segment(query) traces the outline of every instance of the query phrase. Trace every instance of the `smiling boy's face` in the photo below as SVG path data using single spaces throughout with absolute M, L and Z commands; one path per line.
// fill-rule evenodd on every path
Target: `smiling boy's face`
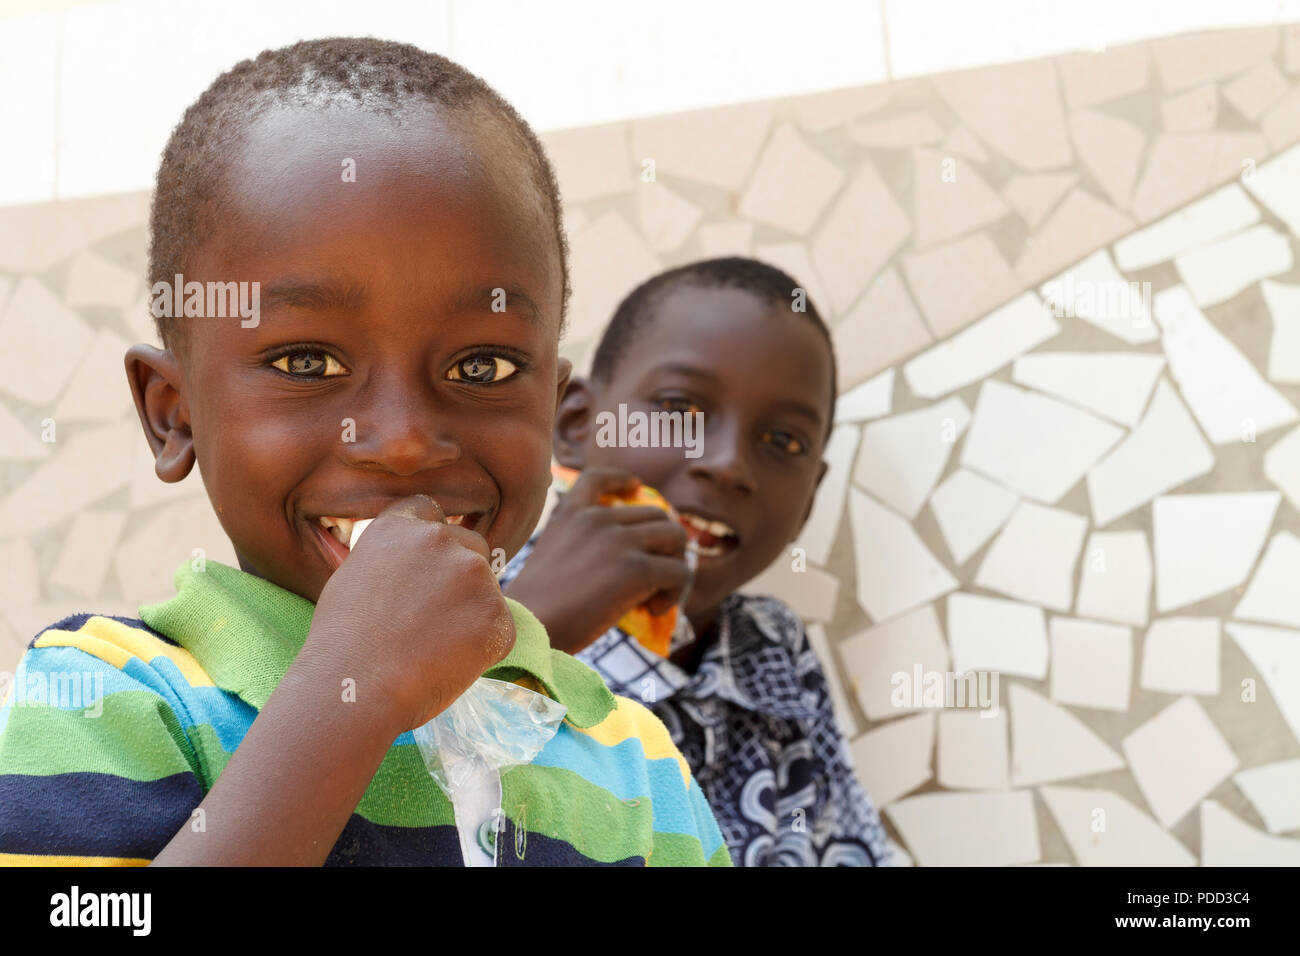
M 562 464 L 572 467 L 606 466 L 628 471 L 662 493 L 687 522 L 687 533 L 702 543 L 699 567 L 686 609 L 698 632 L 711 621 L 721 601 L 765 569 L 800 532 L 825 467 L 821 457 L 833 407 L 830 394 L 832 359 L 828 345 L 809 318 L 776 308 L 742 289 L 678 285 L 654 305 L 654 315 L 634 335 L 606 383 L 592 382 L 572 390 L 557 424 L 556 453 Z M 600 446 L 594 420 L 601 410 L 617 415 L 620 403 L 631 411 L 703 411 L 704 433 L 700 458 L 687 458 L 682 448 Z M 706 520 L 713 532 L 726 530 L 718 535 L 700 530 Z
M 136 347 L 127 368 L 165 481 L 181 480 L 197 460 L 210 499 L 245 568 L 313 601 L 348 552 L 324 521 L 372 517 L 397 498 L 422 492 L 508 557 L 524 543 L 545 501 L 554 410 L 569 373 L 557 356 L 562 289 L 560 256 L 539 195 L 510 187 L 530 182 L 516 150 L 489 130 L 471 134 L 427 106 L 404 111 L 400 121 L 350 108 L 274 111 L 254 122 L 229 176 L 221 227 L 202 241 L 185 280 L 260 282 L 261 322 L 245 329 L 238 318 L 185 318 L 186 359 Z M 344 160 L 355 161 L 355 182 L 343 179 Z

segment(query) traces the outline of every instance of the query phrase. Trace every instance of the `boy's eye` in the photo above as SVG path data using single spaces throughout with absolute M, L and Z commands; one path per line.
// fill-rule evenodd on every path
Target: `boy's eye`
M 666 411 L 673 412 L 690 413 L 703 412 L 698 404 L 687 398 L 683 397 L 666 397 L 658 400 L 659 407 Z
M 779 430 L 768 430 L 763 433 L 763 441 L 770 443 L 790 455 L 799 455 L 805 451 L 805 446 L 799 438 L 787 432 Z
M 501 381 L 514 375 L 519 367 L 509 360 L 500 356 L 484 354 L 478 354 L 463 359 L 454 365 L 447 373 L 448 379 L 478 383 L 491 383 Z
M 347 374 L 347 369 L 331 355 L 322 351 L 308 350 L 300 350 L 283 355 L 272 363 L 273 367 L 296 377 L 330 377 Z

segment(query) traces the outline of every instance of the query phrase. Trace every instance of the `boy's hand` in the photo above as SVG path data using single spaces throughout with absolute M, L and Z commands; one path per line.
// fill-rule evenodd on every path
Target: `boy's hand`
M 356 542 L 356 548 L 330 578 L 320 596 L 306 646 L 315 662 L 326 662 L 335 673 L 355 678 L 357 693 L 383 695 L 386 709 L 402 731 L 425 724 L 457 699 L 483 672 L 506 657 L 515 642 L 514 623 L 489 562 L 488 544 L 478 533 L 446 523 L 440 505 L 427 495 L 416 495 L 390 504 Z
M 688 583 L 691 574 L 685 561 L 686 533 L 664 510 L 653 506 L 608 507 L 598 503 L 601 495 L 632 492 L 640 482 L 628 473 L 606 468 L 584 469 L 572 488 L 561 497 L 521 572 L 506 588 L 508 595 L 528 607 L 546 627 L 553 646 L 572 654 L 589 645 L 632 609 L 645 602 L 652 614 L 664 613 L 674 606 Z

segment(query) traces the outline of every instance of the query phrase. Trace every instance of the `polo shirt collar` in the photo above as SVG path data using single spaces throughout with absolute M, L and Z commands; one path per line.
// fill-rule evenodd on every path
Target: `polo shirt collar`
M 264 579 L 218 562 L 208 561 L 200 572 L 187 561 L 175 573 L 176 596 L 164 602 L 139 607 L 143 623 L 189 650 L 216 685 L 235 694 L 260 711 L 305 643 L 316 605 Z M 513 682 L 534 682 L 536 689 L 567 707 L 566 720 L 583 729 L 596 725 L 612 711 L 616 702 L 599 675 L 569 655 L 551 648 L 545 629 L 533 614 L 513 599 L 506 598 L 515 623 L 516 641 L 508 656 L 482 676 Z

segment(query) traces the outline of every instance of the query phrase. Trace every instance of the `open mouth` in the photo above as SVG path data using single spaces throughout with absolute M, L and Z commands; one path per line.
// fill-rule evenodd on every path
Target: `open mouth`
M 719 557 L 733 551 L 739 544 L 739 539 L 735 530 L 724 522 L 708 518 L 678 509 L 678 519 L 690 539 L 695 542 L 700 557 Z

